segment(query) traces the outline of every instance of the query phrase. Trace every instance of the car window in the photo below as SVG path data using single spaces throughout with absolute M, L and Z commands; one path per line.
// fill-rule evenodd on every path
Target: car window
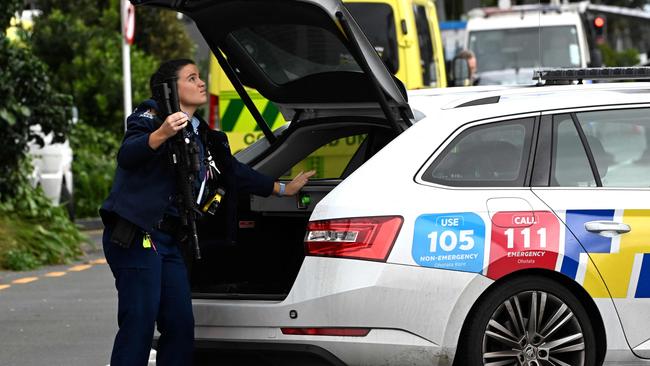
M 576 116 L 589 144 L 603 187 L 650 187 L 650 108 L 636 109 L 614 110 L 577 113 Z
M 340 71 L 361 72 L 361 68 L 350 53 L 335 35 L 323 29 L 314 26 L 295 24 L 267 24 L 241 28 L 232 32 L 231 37 L 241 48 L 245 50 L 261 69 L 274 83 L 282 85 L 295 80 L 314 74 Z
M 302 171 L 316 170 L 316 174 L 311 179 L 337 179 L 342 178 L 346 168 L 355 154 L 367 137 L 367 134 L 358 134 L 337 139 L 329 142 L 310 154 L 304 159 L 295 165 L 280 178 L 290 180 Z
M 423 177 L 424 181 L 451 186 L 464 187 L 517 187 L 524 186 L 534 118 L 492 123 L 471 128 L 463 132 L 451 142 L 426 170 Z
M 399 70 L 398 48 L 393 9 L 389 4 L 360 2 L 362 3 L 349 2 L 344 4 L 356 21 L 389 70 L 394 74 Z
M 478 73 L 499 70 L 541 67 L 578 67 L 581 63 L 578 39 L 578 33 L 575 26 L 554 26 L 550 27 L 544 27 L 500 29 L 477 31 L 469 32 L 469 49 L 475 53 L 477 60 Z M 540 60 L 539 50 L 543 50 Z
M 554 116 L 553 158 L 552 165 L 551 186 L 578 187 L 584 187 L 595 186 L 596 184 L 584 147 L 570 115 Z
M 414 5 L 413 8 L 417 31 L 418 42 L 420 49 L 420 63 L 422 68 L 423 84 L 429 86 L 435 86 L 436 80 L 436 69 L 433 54 L 434 54 L 431 34 L 425 6 L 419 5 Z

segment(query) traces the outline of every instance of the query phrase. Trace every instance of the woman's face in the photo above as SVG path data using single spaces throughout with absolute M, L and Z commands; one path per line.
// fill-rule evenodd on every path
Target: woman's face
M 195 108 L 207 102 L 207 94 L 206 85 L 200 78 L 197 66 L 193 64 L 189 64 L 182 67 L 178 72 L 178 87 L 179 101 L 182 107 L 193 107 Z

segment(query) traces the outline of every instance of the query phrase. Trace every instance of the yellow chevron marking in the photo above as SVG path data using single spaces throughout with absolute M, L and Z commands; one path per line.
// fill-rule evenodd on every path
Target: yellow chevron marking
M 45 273 L 45 277 L 59 277 L 63 276 L 68 272 L 50 272 L 46 274 Z
M 17 279 L 11 282 L 14 284 L 24 284 L 32 282 L 38 280 L 38 277 L 26 277 L 24 278 Z
M 107 263 L 105 258 L 99 258 L 101 259 L 97 259 L 89 262 L 91 264 L 105 264 Z
M 0 290 L 1 290 L 11 287 L 11 285 L 5 284 L 0 284 Z
M 85 270 L 92 267 L 91 265 L 76 265 L 78 266 L 74 266 L 68 269 L 70 271 L 74 271 L 76 272 Z

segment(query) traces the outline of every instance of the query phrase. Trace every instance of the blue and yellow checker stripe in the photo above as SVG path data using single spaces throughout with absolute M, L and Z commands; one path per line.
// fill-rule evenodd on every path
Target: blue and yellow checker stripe
M 650 210 L 613 210 L 566 210 L 566 233 L 565 250 L 560 272 L 581 283 L 590 295 L 595 298 L 650 298 Z M 585 222 L 599 220 L 623 222 L 629 225 L 633 229 L 628 233 L 611 238 L 587 232 L 584 226 Z M 600 276 L 608 288 L 603 288 L 598 282 Z

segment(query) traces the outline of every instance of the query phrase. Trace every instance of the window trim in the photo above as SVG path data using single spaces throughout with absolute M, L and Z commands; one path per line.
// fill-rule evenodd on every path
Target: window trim
M 553 115 L 542 115 L 539 121 L 538 136 L 530 183 L 530 187 L 550 187 L 550 180 L 553 167 L 553 128 Z
M 592 174 L 596 183 L 596 187 L 602 187 L 602 181 L 600 177 L 592 150 L 588 143 L 587 138 L 581 125 L 579 122 L 575 112 L 570 114 L 570 116 L 577 131 L 586 154 L 591 168 Z
M 540 112 L 531 112 L 517 115 L 510 115 L 469 122 L 461 125 L 445 139 L 443 143 L 437 147 L 425 162 L 421 166 L 414 179 L 417 184 L 445 189 L 460 190 L 483 190 L 487 189 L 494 190 L 513 190 L 530 189 L 530 176 L 532 173 L 532 165 L 531 160 L 533 159 L 536 145 L 537 133 L 539 127 L 539 123 Z M 466 131 L 472 128 L 484 125 L 503 122 L 510 122 L 527 119 L 532 119 L 531 130 L 527 135 L 529 147 L 526 155 L 525 150 L 523 159 L 528 159 L 526 164 L 522 164 L 525 170 L 524 183 L 519 186 L 504 186 L 500 185 L 488 186 L 454 186 L 436 183 L 426 180 L 423 177 L 428 169 L 438 157 L 446 151 L 450 144 Z

